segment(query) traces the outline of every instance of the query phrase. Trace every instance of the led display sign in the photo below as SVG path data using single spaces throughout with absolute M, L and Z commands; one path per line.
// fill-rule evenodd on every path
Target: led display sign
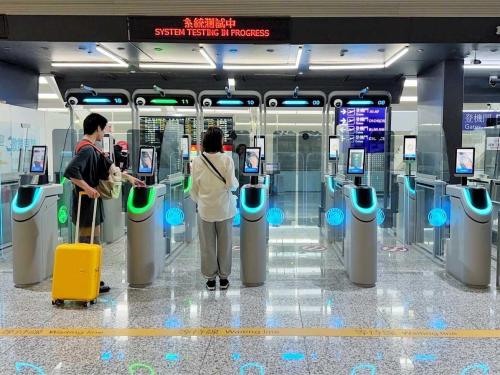
M 246 96 L 233 96 L 229 97 L 225 96 L 203 96 L 201 99 L 201 103 L 204 108 L 215 107 L 257 107 L 260 105 L 260 101 L 258 97 L 250 95 Z
M 264 18 L 254 17 L 208 16 L 185 16 L 183 17 L 129 17 L 129 33 L 131 41 L 152 41 L 159 40 L 182 41 L 216 41 L 220 40 L 229 41 L 288 41 L 290 34 L 290 17 L 268 17 Z
M 66 99 L 67 100 L 70 98 L 76 98 L 77 102 L 76 105 L 82 105 L 101 106 L 99 105 L 108 106 L 120 106 L 129 105 L 129 99 L 125 94 L 119 93 L 116 94 L 110 93 L 94 95 L 91 93 L 84 92 L 86 93 L 70 93 Z
M 303 97 L 301 96 L 296 98 L 292 97 L 271 97 L 267 98 L 266 107 L 284 107 L 293 108 L 314 107 L 318 107 L 320 108 L 324 106 L 325 101 L 322 96 L 311 96 Z
M 195 104 L 195 97 L 188 95 L 169 95 L 161 96 L 157 94 L 139 94 L 134 99 L 135 103 L 139 105 L 156 106 L 170 106 L 193 107 Z

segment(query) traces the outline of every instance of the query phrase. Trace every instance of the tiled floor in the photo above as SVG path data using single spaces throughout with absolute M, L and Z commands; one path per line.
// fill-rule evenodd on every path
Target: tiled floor
M 50 281 L 28 289 L 14 289 L 12 282 L 12 264 L 8 254 L 0 260 L 0 327 L 82 327 L 133 328 L 226 327 L 315 328 L 424 328 L 438 330 L 457 328 L 480 329 L 500 329 L 500 299 L 496 289 L 480 290 L 467 289 L 446 275 L 442 268 L 415 249 L 393 253 L 379 250 L 377 287 L 367 289 L 356 287 L 349 282 L 335 251 L 310 248 L 310 244 L 317 245 L 319 237 L 317 229 L 297 228 L 290 230 L 280 228 L 271 230 L 268 282 L 264 286 L 256 288 L 242 288 L 239 278 L 239 251 L 235 250 L 230 290 L 207 292 L 199 270 L 199 252 L 196 244 L 184 248 L 166 269 L 161 279 L 147 289 L 128 289 L 126 282 L 126 243 L 124 239 L 105 248 L 104 278 L 112 287 L 111 293 L 101 296 L 98 304 L 86 310 L 74 304 L 57 309 L 50 304 Z M 250 337 L 192 336 L 188 337 L 105 337 L 77 338 L 53 337 L 0 337 L 0 374 L 195 374 L 493 374 L 500 374 L 500 339 L 401 338 L 397 337 L 288 337 L 278 336 Z M 394 244 L 394 238 L 381 236 L 383 244 Z

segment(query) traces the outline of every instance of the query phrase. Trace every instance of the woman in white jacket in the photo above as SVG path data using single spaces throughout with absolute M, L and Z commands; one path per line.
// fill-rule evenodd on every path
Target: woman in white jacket
M 221 129 L 216 127 L 209 127 L 205 134 L 202 143 L 202 154 L 193 160 L 191 173 L 193 182 L 190 194 L 192 198 L 198 205 L 198 227 L 201 256 L 201 272 L 207 280 L 206 285 L 207 289 L 213 291 L 216 286 L 216 277 L 219 276 L 220 289 L 225 291 L 229 286 L 228 278 L 231 272 L 232 262 L 232 225 L 233 219 L 236 214 L 236 197 L 231 193 L 239 187 L 238 181 L 235 176 L 235 169 L 233 159 L 223 152 L 223 133 Z

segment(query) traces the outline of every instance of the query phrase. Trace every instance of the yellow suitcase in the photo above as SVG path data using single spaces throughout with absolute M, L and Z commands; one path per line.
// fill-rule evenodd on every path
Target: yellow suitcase
M 91 238 L 91 243 L 78 243 L 79 239 L 79 228 L 81 201 L 81 197 L 84 193 L 80 193 L 78 203 L 77 217 L 75 239 L 77 243 L 71 244 L 62 244 L 57 247 L 55 251 L 52 287 L 52 305 L 61 305 L 66 300 L 79 301 L 83 302 L 86 308 L 89 304 L 94 304 L 99 294 L 100 282 L 102 247 L 93 243 L 94 236 L 97 199 L 94 200 L 94 205 Z

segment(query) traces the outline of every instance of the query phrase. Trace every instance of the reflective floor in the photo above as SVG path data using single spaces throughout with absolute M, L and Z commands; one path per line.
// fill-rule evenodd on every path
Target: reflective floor
M 349 282 L 335 251 L 321 246 L 318 228 L 272 228 L 271 233 L 268 282 L 261 288 L 243 288 L 239 279 L 239 250 L 235 246 L 231 288 L 225 292 L 207 292 L 199 270 L 199 252 L 197 244 L 184 248 L 166 269 L 161 279 L 148 289 L 128 289 L 126 284 L 125 239 L 105 247 L 104 279 L 113 287 L 111 293 L 99 297 L 99 303 L 86 310 L 77 305 L 54 308 L 50 302 L 50 281 L 29 289 L 15 289 L 12 284 L 12 265 L 8 254 L 0 262 L 0 327 L 93 327 L 116 328 L 255 327 L 282 328 L 302 328 L 300 336 L 229 336 L 219 335 L 140 337 L 0 337 L 0 374 L 51 374 L 458 374 L 500 374 L 500 339 L 434 337 L 384 337 L 379 333 L 392 328 L 429 329 L 436 334 L 459 328 L 472 330 L 500 328 L 500 299 L 496 289 L 475 290 L 462 287 L 419 251 L 393 252 L 382 249 L 396 244 L 392 237 L 380 235 L 378 286 L 368 289 L 358 288 Z M 379 328 L 368 332 L 368 337 L 336 337 L 308 336 L 306 328 L 342 329 L 347 328 Z M 235 229 L 235 245 L 238 233 Z

